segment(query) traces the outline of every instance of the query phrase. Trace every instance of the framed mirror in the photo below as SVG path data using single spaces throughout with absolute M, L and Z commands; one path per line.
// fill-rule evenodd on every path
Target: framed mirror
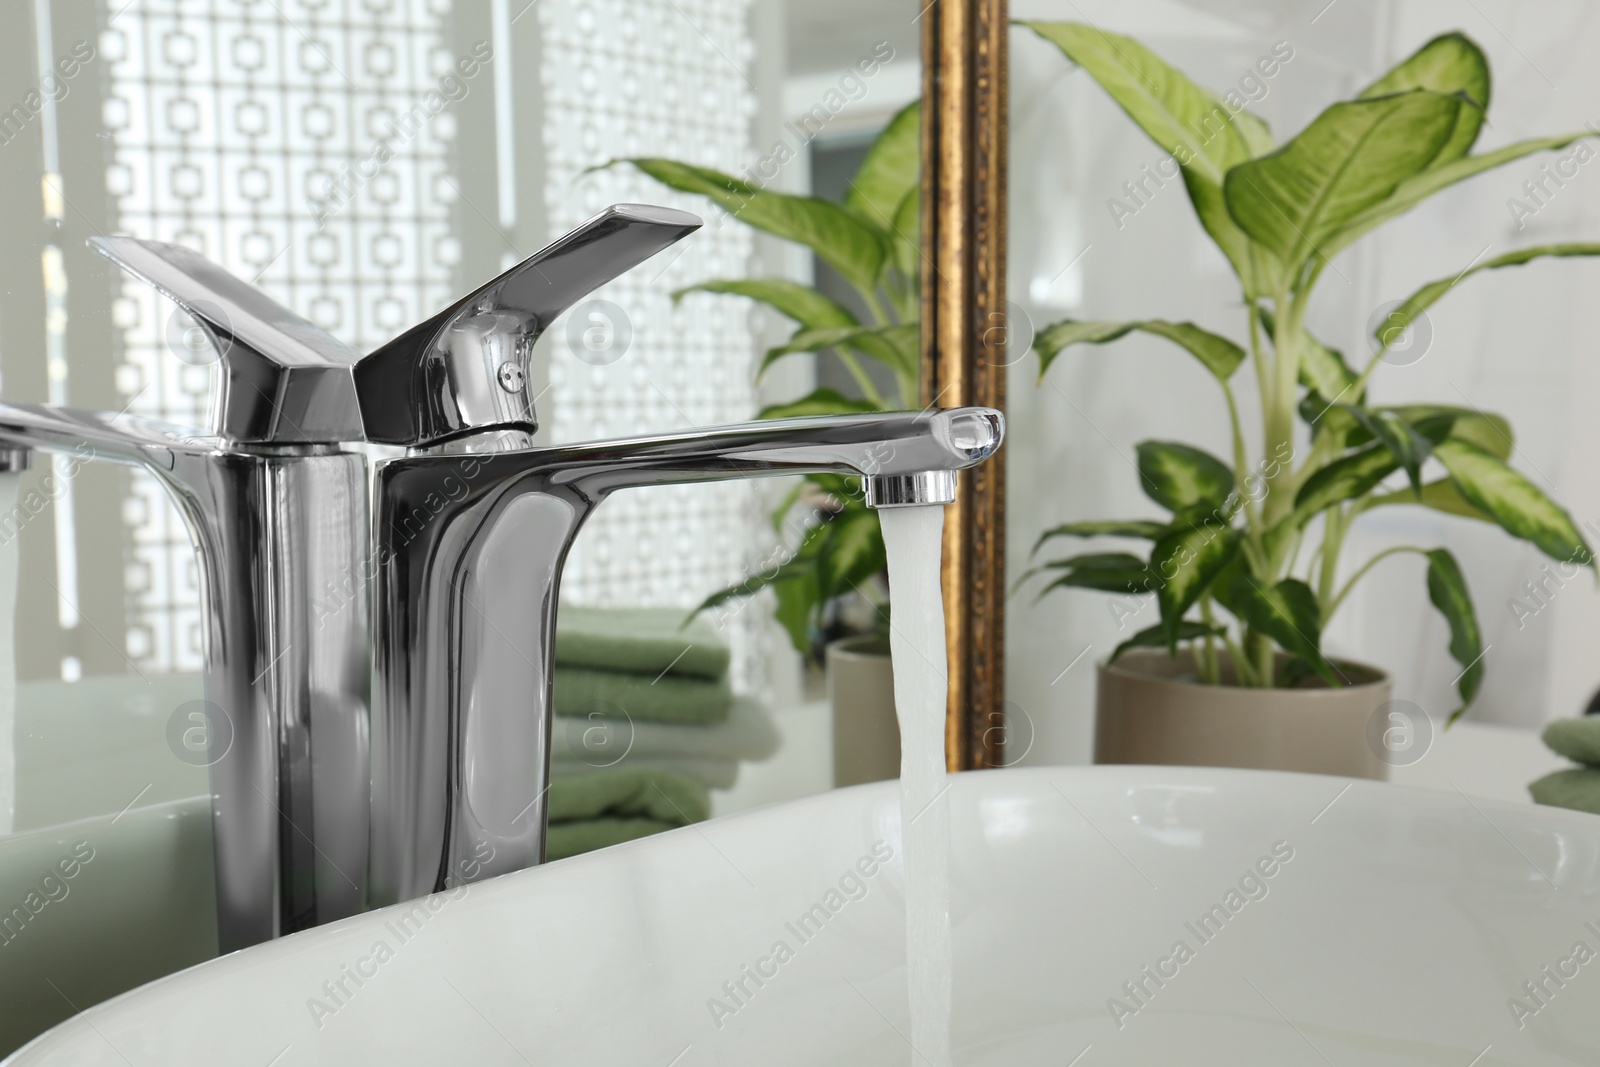
M 933 255 L 923 260 L 923 366 L 925 403 L 937 406 L 978 405 L 1006 409 L 1006 369 L 1014 351 L 1012 315 L 1006 300 L 1008 19 L 1005 0 L 978 0 L 972 3 L 935 3 L 923 11 L 924 87 L 924 229 Z M 957 501 L 947 513 L 943 569 L 950 678 L 946 752 L 950 770 L 1003 766 L 1008 731 L 1004 695 L 1006 566 L 1005 533 L 1006 467 L 1003 453 L 963 476 Z
M 996 4 L 581 0 L 294 0 L 290 3 L 15 0 L 0 54 L 0 397 L 207 427 L 218 355 L 193 318 L 89 249 L 88 238 L 115 233 L 190 247 L 359 352 L 378 346 L 615 202 L 659 203 L 701 215 L 699 233 L 588 297 L 539 337 L 526 386 L 539 412 L 539 445 L 688 430 L 779 414 L 1004 404 L 1004 4 Z M 78 971 L 61 989 L 79 1007 L 214 952 L 205 874 L 212 861 L 207 777 L 219 720 L 199 687 L 205 637 L 194 551 L 180 515 L 153 477 L 88 457 L 37 455 L 28 471 L 0 474 L 0 739 L 0 845 L 22 858 L 0 864 L 6 898 L 27 896 L 26 878 L 59 860 L 61 826 L 92 825 L 97 853 L 83 875 L 146 886 L 105 911 L 86 888 L 78 918 L 147 932 L 123 968 Z M 710 748 L 638 713 L 558 715 L 551 746 L 558 779 L 646 763 L 692 780 L 663 826 L 833 788 L 840 749 L 873 759 L 841 780 L 893 777 L 899 764 L 881 653 L 845 691 L 879 687 L 870 733 L 836 744 L 824 649 L 843 638 L 882 636 L 887 611 L 881 544 L 835 585 L 805 594 L 797 614 L 768 581 L 826 522 L 863 519 L 858 488 L 785 479 L 626 491 L 599 509 L 566 559 L 563 605 L 588 613 L 644 611 L 671 631 L 708 598 L 732 590 L 694 622 L 720 651 L 702 679 L 687 671 L 691 720 L 712 700 L 722 728 L 735 701 L 762 711 Z M 1003 472 L 997 464 L 964 476 L 947 524 L 948 766 L 991 766 L 1002 760 Z M 769 193 L 778 208 L 843 216 L 885 251 L 865 279 L 848 254 L 746 205 Z M 0 1032 L 7 1048 L 71 1008 L 35 981 L 6 991 L 20 1029 Z M 789 296 L 879 334 L 886 344 L 822 343 Z M 315 611 L 335 615 L 369 592 L 360 575 L 314 593 Z M 153 849 L 186 892 L 161 895 L 134 870 Z M 682 659 L 643 680 L 686 673 Z

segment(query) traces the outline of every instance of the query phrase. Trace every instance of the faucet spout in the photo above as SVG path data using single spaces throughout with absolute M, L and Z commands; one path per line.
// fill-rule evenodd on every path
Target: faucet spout
M 954 498 L 954 471 L 980 463 L 999 449 L 1004 416 L 989 408 L 769 420 L 686 433 L 506 452 L 476 452 L 470 440 L 396 459 L 378 468 L 375 675 L 382 685 L 372 720 L 373 820 L 371 889 L 374 903 L 396 902 L 542 862 L 552 707 L 551 669 L 558 588 L 564 560 L 584 521 L 611 492 L 632 487 L 821 472 L 862 476 L 874 507 L 943 503 Z
M 1003 435 L 1003 415 L 991 409 L 971 408 L 954 410 L 812 417 L 754 422 L 673 435 L 627 439 L 546 450 L 546 455 L 564 479 L 583 484 L 589 492 L 608 493 L 618 488 L 798 473 L 832 473 L 861 476 L 871 482 L 922 476 L 934 472 L 949 474 L 981 462 L 998 449 Z

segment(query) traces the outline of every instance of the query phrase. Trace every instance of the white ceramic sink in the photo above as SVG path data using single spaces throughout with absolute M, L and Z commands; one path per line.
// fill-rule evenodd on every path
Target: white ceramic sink
M 986 772 L 951 778 L 955 1063 L 966 1065 L 1435 1065 L 1600 1064 L 1600 962 L 1574 946 L 1600 952 L 1600 818 L 1342 779 L 1235 771 L 1104 767 Z M 138 1065 L 303 1064 L 882 1065 L 918 1062 L 909 1047 L 897 793 L 890 783 L 853 789 L 706 824 L 357 918 L 198 966 L 96 1007 L 36 1040 L 6 1064 Z M 1537 1002 L 1523 985 L 1545 984 Z

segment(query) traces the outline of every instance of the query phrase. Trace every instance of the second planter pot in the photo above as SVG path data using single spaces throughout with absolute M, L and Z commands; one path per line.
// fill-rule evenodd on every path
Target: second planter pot
M 1191 655 L 1183 651 L 1175 658 L 1160 650 L 1131 650 L 1112 664 L 1102 664 L 1098 674 L 1095 763 L 1188 765 L 1284 770 L 1384 780 L 1392 757 L 1383 732 L 1389 727 L 1380 710 L 1390 703 L 1391 685 L 1385 674 L 1373 668 L 1340 664 L 1353 683 L 1340 688 L 1263 689 L 1198 683 Z
M 832 719 L 833 779 L 837 787 L 898 778 L 900 770 L 900 738 L 895 708 L 893 667 L 887 639 L 870 635 L 843 639 L 830 644 L 825 652 Z

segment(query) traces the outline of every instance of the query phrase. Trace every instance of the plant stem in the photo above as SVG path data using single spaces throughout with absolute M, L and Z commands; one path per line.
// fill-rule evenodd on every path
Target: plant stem
M 1223 381 L 1223 389 L 1228 408 L 1232 434 L 1236 488 L 1242 499 L 1246 517 L 1246 532 L 1258 554 L 1264 556 L 1262 541 L 1262 525 L 1258 505 L 1247 489 L 1248 461 L 1236 399 L 1230 384 Z
M 899 319 L 887 313 L 876 291 L 858 288 L 857 292 L 862 297 L 874 319 L 872 325 L 880 327 L 896 325 Z M 896 372 L 895 377 L 900 409 L 911 409 L 918 406 L 919 383 Z M 887 409 L 889 406 L 875 388 L 863 380 L 864 373 L 856 378 L 868 392 L 869 398 L 880 408 Z M 894 295 L 891 290 L 889 294 L 891 306 L 895 304 Z
M 855 355 L 839 347 L 835 352 L 863 392 L 866 398 L 880 409 L 887 409 L 888 405 Z
M 1201 651 L 1201 677 L 1203 682 L 1214 685 L 1220 684 L 1220 671 L 1214 635 L 1209 633 L 1203 639 Z M 1209 626 L 1216 628 L 1215 618 L 1211 606 L 1211 598 L 1209 594 L 1203 594 L 1199 601 L 1200 611 L 1203 621 Z
M 906 282 L 896 269 L 885 274 L 885 292 L 888 298 L 889 306 L 895 314 L 897 321 L 904 322 L 916 318 L 914 286 Z
M 1256 669 L 1260 686 L 1264 688 L 1273 688 L 1275 683 L 1275 650 L 1273 642 L 1263 634 L 1256 634 L 1256 652 L 1257 660 Z
M 1376 554 L 1355 572 L 1333 599 L 1323 609 L 1323 623 L 1325 627 L 1338 608 L 1345 600 L 1359 580 L 1365 576 L 1376 564 L 1386 558 L 1397 554 L 1410 552 L 1425 555 L 1425 550 L 1415 546 L 1397 546 L 1385 550 Z
M 1312 445 L 1305 463 L 1296 468 L 1285 488 L 1297 493 L 1311 474 L 1323 466 L 1334 457 L 1335 450 L 1332 433 L 1320 432 L 1313 426 Z
M 1374 355 L 1359 374 L 1352 390 L 1355 399 L 1359 399 L 1365 391 L 1372 375 L 1383 359 L 1390 347 L 1390 335 L 1388 331 L 1380 331 L 1378 338 L 1379 346 Z
M 1261 342 L 1261 331 L 1259 319 L 1259 308 L 1254 300 L 1249 300 L 1247 306 L 1251 358 L 1257 379 L 1259 397 L 1263 412 L 1270 410 L 1268 392 L 1269 378 Z
M 1284 568 L 1285 574 L 1292 573 L 1297 562 L 1304 538 L 1304 526 L 1300 526 L 1294 532 L 1288 558 Z
M 1347 525 L 1343 506 L 1336 506 L 1325 512 L 1317 593 L 1319 603 L 1328 604 L 1333 597 L 1337 575 L 1338 560 Z
M 1224 642 L 1236 672 L 1239 683 L 1245 686 L 1254 687 L 1258 684 L 1255 672 L 1241 646 L 1226 630 L 1224 636 Z
M 1293 422 L 1298 381 L 1300 339 L 1306 307 L 1305 294 L 1284 289 L 1277 294 L 1273 343 L 1272 392 L 1269 405 L 1265 411 L 1266 436 L 1265 453 L 1274 457 L 1293 454 Z M 1292 495 L 1282 491 L 1285 483 L 1291 480 L 1291 465 L 1284 463 L 1269 482 L 1269 496 L 1265 510 L 1265 519 L 1269 526 L 1292 508 Z
M 865 289 L 857 289 L 875 319 L 873 326 L 885 326 L 894 324 L 893 320 L 889 318 L 875 292 Z

